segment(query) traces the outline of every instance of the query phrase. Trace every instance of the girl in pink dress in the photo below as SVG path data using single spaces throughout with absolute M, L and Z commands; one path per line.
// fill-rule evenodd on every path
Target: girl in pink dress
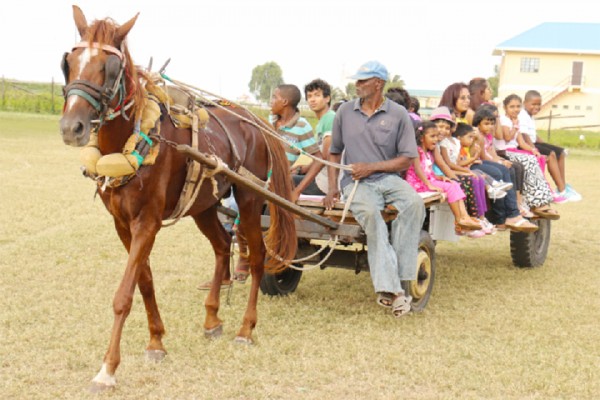
M 439 139 L 439 133 L 436 124 L 428 121 L 419 126 L 416 131 L 416 138 L 418 146 L 419 159 L 415 158 L 406 175 L 406 181 L 418 192 L 424 192 L 433 191 L 443 193 L 446 197 L 451 210 L 455 218 L 455 227 L 458 234 L 463 231 L 478 230 L 482 228 L 480 223 L 468 215 L 464 203 L 465 195 L 461 188 L 459 183 L 451 180 L 444 176 L 436 176 L 433 171 L 434 160 L 433 151 Z

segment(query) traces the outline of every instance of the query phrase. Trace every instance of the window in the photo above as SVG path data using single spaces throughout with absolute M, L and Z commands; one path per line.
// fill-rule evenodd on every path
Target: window
M 554 104 L 553 106 L 552 104 L 552 109 L 558 109 L 558 105 Z
M 523 57 L 521 59 L 520 72 L 531 73 L 538 73 L 539 69 L 540 59 L 538 58 Z
M 576 110 L 580 110 L 581 108 L 581 106 L 577 105 L 573 108 Z
M 567 105 L 563 105 L 563 109 L 566 110 L 570 109 L 569 108 L 569 106 Z
M 587 106 L 586 109 L 586 111 L 592 111 L 593 107 L 591 106 Z

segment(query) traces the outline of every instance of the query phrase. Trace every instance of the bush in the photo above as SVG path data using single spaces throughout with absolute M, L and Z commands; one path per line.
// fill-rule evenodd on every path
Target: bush
M 62 87 L 60 84 L 25 82 L 3 79 L 0 83 L 0 110 L 5 111 L 9 111 L 46 114 L 60 114 L 64 103 L 62 92 Z

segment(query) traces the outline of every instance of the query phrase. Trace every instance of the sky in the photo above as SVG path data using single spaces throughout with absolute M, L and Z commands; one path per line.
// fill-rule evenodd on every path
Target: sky
M 63 80 L 60 64 L 62 54 L 80 40 L 72 17 L 72 3 L 83 9 L 88 22 L 109 17 L 122 24 L 139 13 L 136 23 L 128 37 L 128 46 L 135 63 L 146 66 L 151 56 L 155 70 L 171 57 L 166 73 L 173 78 L 234 100 L 249 93 L 248 85 L 254 67 L 273 60 L 282 68 L 284 82 L 298 85 L 302 91 L 304 85 L 315 78 L 325 79 L 333 86 L 344 89 L 349 77 L 367 60 L 378 60 L 386 66 L 391 76 L 399 74 L 407 89 L 442 90 L 453 82 L 468 81 L 474 77 L 491 77 L 500 58 L 492 55 L 495 46 L 543 22 L 600 22 L 600 17 L 591 10 L 594 3 L 589 0 L 504 0 L 500 1 L 460 0 L 448 1 L 356 0 L 161 0 L 81 0 L 75 4 L 72 0 L 20 0 L 9 3 L 0 19 L 0 75 L 8 79 L 46 82 Z

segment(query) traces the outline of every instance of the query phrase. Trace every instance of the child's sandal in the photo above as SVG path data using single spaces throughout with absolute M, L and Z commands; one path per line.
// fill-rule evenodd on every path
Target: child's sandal
M 479 230 L 482 228 L 481 224 L 470 219 L 469 218 L 468 222 L 463 222 L 459 221 L 455 222 L 455 226 L 458 226 L 464 230 Z

